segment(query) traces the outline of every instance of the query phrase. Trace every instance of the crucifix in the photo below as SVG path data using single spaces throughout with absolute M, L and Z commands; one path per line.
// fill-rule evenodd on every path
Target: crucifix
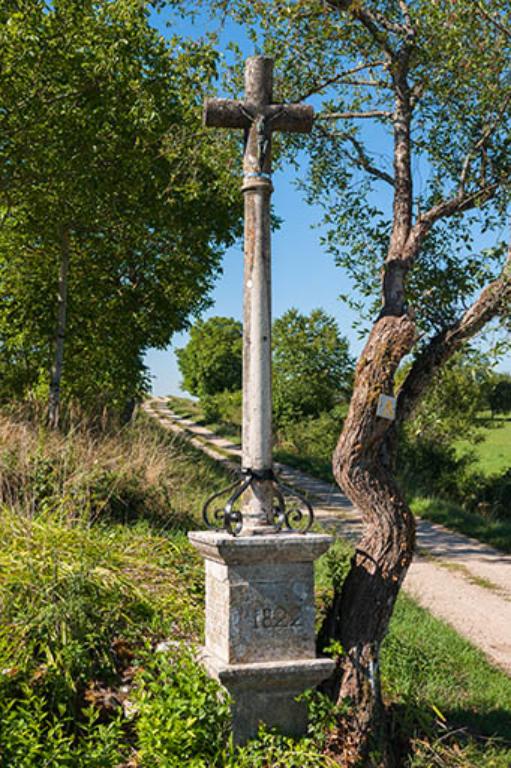
M 281 522 L 285 522 L 284 503 L 272 470 L 271 319 L 271 251 L 270 200 L 273 189 L 271 178 L 271 139 L 273 131 L 308 133 L 313 127 L 313 107 L 302 104 L 272 104 L 273 72 L 273 59 L 257 55 L 247 60 L 245 70 L 245 100 L 210 99 L 205 102 L 204 117 L 205 125 L 210 127 L 239 128 L 245 130 L 245 147 L 243 165 L 243 189 L 245 206 L 244 263 L 243 412 L 242 447 L 242 462 L 244 482 L 227 503 L 224 526 L 236 534 L 243 528 L 243 534 L 267 533 L 279 517 Z M 251 492 L 245 500 L 242 514 L 233 510 L 234 502 L 250 487 Z M 278 511 L 273 510 L 275 492 L 278 500 Z
M 308 532 L 314 516 L 309 501 L 275 477 L 272 467 L 270 199 L 273 187 L 271 180 L 271 138 L 273 130 L 307 132 L 312 128 L 313 108 L 303 105 L 272 104 L 272 59 L 260 56 L 247 59 L 245 74 L 245 101 L 211 99 L 206 102 L 204 119 L 207 126 L 245 129 L 245 140 L 243 189 L 245 204 L 242 480 L 211 496 L 203 507 L 203 519 L 209 530 L 188 533 L 191 542 L 205 559 L 206 583 L 205 642 L 201 656 L 206 669 L 231 693 L 234 742 L 242 743 L 256 735 L 261 721 L 291 736 L 305 733 L 307 725 L 307 707 L 298 695 L 332 674 L 334 660 L 316 657 L 314 606 L 314 561 L 331 546 L 331 536 Z M 209 513 L 210 504 L 231 492 L 225 508 Z M 298 498 L 301 506 L 285 507 L 290 495 Z M 235 508 L 237 502 L 243 503 L 242 512 Z

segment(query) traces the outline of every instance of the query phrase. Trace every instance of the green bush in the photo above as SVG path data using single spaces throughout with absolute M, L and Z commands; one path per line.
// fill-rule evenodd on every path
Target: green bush
M 221 768 L 271 768 L 321 768 L 334 768 L 340 764 L 321 752 L 321 748 L 313 738 L 303 738 L 298 741 L 267 730 L 262 728 L 259 733 L 257 739 L 250 742 L 244 747 L 229 755 Z
M 91 707 L 82 710 L 78 727 L 76 721 L 61 711 L 56 714 L 50 711 L 44 698 L 26 686 L 17 697 L 7 701 L 0 699 L 0 766 L 7 768 L 81 768 L 118 768 L 120 762 L 129 753 L 119 716 L 113 719 L 108 724 L 99 722 L 99 713 Z
M 242 392 L 239 390 L 234 392 L 226 391 L 220 392 L 216 394 L 201 397 L 200 402 L 203 413 L 203 418 L 206 423 L 223 425 L 225 427 L 232 427 L 234 431 L 240 431 L 242 422 Z
M 412 505 L 416 513 L 423 516 L 508 551 L 511 545 L 509 538 L 511 518 L 511 469 L 499 474 L 487 475 L 474 471 L 474 458 L 471 454 L 457 455 L 455 447 L 421 439 L 411 441 L 407 439 L 402 442 L 399 457 L 399 478 L 405 490 L 414 501 Z
M 140 756 L 144 768 L 171 768 L 179 766 L 186 768 L 208 768 L 219 763 L 229 731 L 229 701 L 222 695 L 219 685 L 210 678 L 198 663 L 192 651 L 179 646 L 171 652 L 161 652 L 147 658 L 135 691 L 134 704 L 137 714 L 135 725 Z
M 241 748 L 234 747 L 230 738 L 230 702 L 223 689 L 209 677 L 198 663 L 192 649 L 177 644 L 171 650 L 148 657 L 138 683 L 133 701 L 137 713 L 135 726 L 139 748 L 138 755 L 144 768 L 269 768 L 324 768 L 335 765 L 322 751 L 329 729 L 333 726 L 335 709 L 326 698 L 310 692 L 306 697 L 311 717 L 309 737 L 296 740 L 262 728 L 257 737 Z
M 408 435 L 401 440 L 398 460 L 398 474 L 403 487 L 412 495 L 436 495 L 457 501 L 462 501 L 466 491 L 470 467 L 474 461 L 474 457 L 470 454 L 459 457 L 454 446 L 434 440 L 418 438 L 412 439 Z
M 295 422 L 288 422 L 279 428 L 277 434 L 277 440 L 276 457 L 280 460 L 291 463 L 329 481 L 333 480 L 331 467 L 332 463 L 332 455 L 341 431 L 346 410 L 346 405 L 339 404 L 330 411 L 324 412 L 317 417 L 308 417 Z
M 487 518 L 497 518 L 511 521 L 511 468 L 502 473 L 490 475 L 473 474 L 467 483 L 464 494 L 468 509 L 477 512 Z

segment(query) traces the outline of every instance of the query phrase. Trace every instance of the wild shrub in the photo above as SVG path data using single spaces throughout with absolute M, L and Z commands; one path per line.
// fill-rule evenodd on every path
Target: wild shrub
M 167 766 L 189 766 L 195 768 L 218 765 L 228 737 L 229 725 L 229 701 L 221 693 L 221 689 L 197 663 L 192 651 L 179 646 L 147 657 L 135 689 L 133 703 L 137 714 L 135 724 L 140 759 L 145 768 L 163 768 Z
M 202 396 L 200 402 L 203 412 L 203 418 L 206 423 L 215 423 L 232 428 L 232 431 L 237 432 L 241 430 L 242 416 L 242 392 L 239 390 L 234 392 L 226 391 L 220 392 L 213 395 Z
M 473 474 L 467 484 L 465 495 L 467 506 L 470 510 L 478 513 L 487 518 L 494 518 L 511 521 L 511 468 L 504 472 L 490 475 Z
M 83 755 L 83 768 L 119 766 L 119 753 L 130 744 L 121 708 L 147 646 L 152 648 L 163 639 L 197 639 L 202 620 L 203 584 L 201 564 L 182 533 L 158 533 L 146 523 L 128 527 L 112 523 L 93 525 L 49 512 L 30 519 L 5 506 L 0 512 L 0 612 L 2 619 L 0 634 L 0 765 L 10 768 L 37 768 L 50 765 L 73 767 L 72 754 Z M 55 762 L 43 761 L 55 755 Z
M 412 495 L 435 495 L 457 501 L 462 501 L 470 473 L 470 468 L 474 460 L 470 454 L 459 457 L 453 445 L 432 440 L 418 438 L 412 439 L 408 436 L 404 436 L 401 442 L 398 460 L 398 475 L 405 489 Z
M 8 701 L 0 699 L 0 765 L 12 768 L 95 768 L 117 768 L 123 758 L 128 757 L 129 749 L 126 743 L 120 716 L 115 717 L 108 723 L 99 722 L 100 713 L 90 706 L 82 711 L 82 718 L 77 730 L 75 721 L 62 711 L 55 714 L 49 708 L 46 701 L 27 685 L 17 697 Z
M 147 658 L 134 692 L 133 703 L 136 718 L 134 723 L 139 747 L 138 756 L 144 768 L 228 768 L 325 768 L 335 765 L 323 752 L 324 742 L 333 723 L 332 706 L 326 699 L 310 692 L 307 697 L 311 718 L 308 737 L 297 740 L 261 728 L 257 737 L 241 748 L 235 748 L 229 736 L 230 720 L 230 702 L 225 692 L 197 663 L 193 650 L 177 644 L 164 652 L 153 654 Z
M 296 421 L 289 421 L 279 427 L 277 433 L 277 452 L 278 458 L 284 461 L 289 461 L 319 476 L 329 480 L 333 479 L 331 473 L 332 455 L 341 431 L 346 409 L 345 405 L 339 404 L 329 411 L 325 411 L 316 417 L 309 417 Z

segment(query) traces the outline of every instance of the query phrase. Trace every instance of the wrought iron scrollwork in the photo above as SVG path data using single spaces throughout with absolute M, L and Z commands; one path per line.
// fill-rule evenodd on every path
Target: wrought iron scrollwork
M 272 481 L 274 496 L 273 519 L 269 522 L 275 532 L 284 531 L 304 533 L 309 531 L 314 521 L 314 512 L 312 506 L 305 496 L 282 482 L 271 470 L 263 470 L 259 471 L 246 468 L 241 471 L 241 478 L 208 498 L 203 507 L 202 512 L 203 521 L 207 528 L 214 530 L 224 530 L 235 536 L 239 535 L 243 527 L 243 517 L 241 511 L 235 506 L 254 481 Z M 212 503 L 228 494 L 230 494 L 224 507 L 212 510 Z M 292 503 L 287 503 L 290 498 Z

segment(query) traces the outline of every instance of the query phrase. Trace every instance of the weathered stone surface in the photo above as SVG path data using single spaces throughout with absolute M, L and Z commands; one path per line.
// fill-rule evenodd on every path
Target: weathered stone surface
M 229 663 L 283 659 L 315 658 L 314 623 L 313 563 L 293 563 L 271 564 L 271 567 L 259 565 L 237 566 L 226 566 L 209 560 L 206 564 L 206 645 L 222 660 Z
M 307 708 L 304 702 L 296 699 L 305 690 L 313 687 L 333 673 L 334 662 L 330 659 L 311 659 L 295 661 L 226 665 L 213 655 L 205 651 L 202 660 L 210 675 L 220 681 L 232 697 L 233 734 L 235 743 L 241 744 L 256 735 L 261 722 L 290 736 L 298 736 L 303 734 L 307 727 Z
M 255 734 L 261 721 L 290 735 L 297 735 L 305 732 L 307 716 L 305 704 L 295 698 L 307 688 L 316 685 L 331 674 L 334 663 L 329 659 L 316 659 L 314 621 L 314 560 L 330 546 L 332 538 L 327 535 L 282 533 L 235 538 L 228 534 L 209 531 L 189 533 L 189 539 L 206 558 L 206 640 L 204 652 L 204 662 L 211 674 L 225 686 L 233 697 L 233 728 L 236 741 L 241 743 Z
M 330 536 L 310 533 L 306 534 L 281 532 L 276 535 L 273 531 L 269 534 L 250 537 L 234 537 L 223 531 L 199 531 L 189 533 L 189 538 L 192 543 L 205 558 L 213 560 L 230 565 L 254 563 L 311 562 L 315 560 L 328 549 L 334 539 Z
M 313 560 L 330 546 L 331 537 L 317 534 L 290 534 L 284 533 L 246 538 L 234 538 L 224 533 L 202 532 L 190 534 L 190 540 L 206 558 L 206 648 L 227 664 L 315 658 L 314 607 L 314 581 Z

